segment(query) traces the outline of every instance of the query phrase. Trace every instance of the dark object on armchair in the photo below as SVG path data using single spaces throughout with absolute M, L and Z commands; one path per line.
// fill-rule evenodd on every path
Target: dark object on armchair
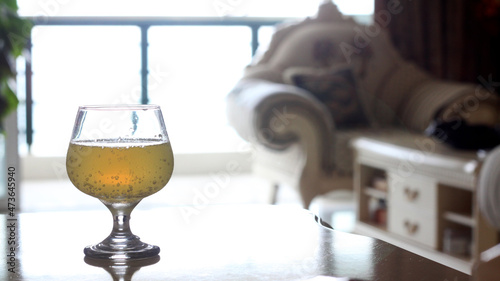
M 490 150 L 499 145 L 500 145 L 500 128 L 486 125 L 472 125 L 461 119 L 456 119 L 452 121 L 444 121 L 436 120 L 427 128 L 426 133 L 427 135 L 437 139 L 457 149 L 470 150 Z

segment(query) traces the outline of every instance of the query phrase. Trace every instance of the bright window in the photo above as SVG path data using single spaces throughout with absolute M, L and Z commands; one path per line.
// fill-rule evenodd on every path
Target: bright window
M 250 62 L 251 56 L 251 28 L 238 26 L 224 27 L 165 27 L 150 27 L 149 34 L 149 59 L 150 65 L 149 92 L 150 102 L 161 105 L 171 140 L 177 151 L 187 153 L 237 151 L 240 140 L 235 137 L 233 132 L 227 125 L 225 113 L 225 97 L 243 73 L 244 67 Z
M 84 104 L 138 102 L 134 97 L 134 90 L 140 87 L 140 71 L 139 27 L 119 27 L 97 26 L 86 27 L 76 26 L 36 26 L 33 31 L 32 41 L 33 97 L 33 124 L 34 132 L 33 137 L 32 154 L 42 156 L 60 156 L 65 155 L 78 105 Z
M 33 142 L 30 152 L 36 156 L 64 156 L 78 105 L 101 103 L 140 103 L 141 80 L 140 75 L 140 29 L 136 26 L 50 26 L 38 25 L 32 31 L 33 103 Z M 224 97 L 240 77 L 245 66 L 251 59 L 251 33 L 249 27 L 233 26 L 152 26 L 148 32 L 148 64 L 149 68 L 148 87 L 149 101 L 162 106 L 171 139 L 178 153 L 217 152 L 237 149 L 241 141 L 226 123 Z M 69 16 L 92 16 L 111 17 L 115 16 L 194 17 L 246 16 L 253 17 L 304 17 L 314 15 L 321 0 L 273 0 L 201 0 L 195 1 L 131 0 L 18 0 L 20 16 L 35 16 L 39 22 L 46 21 L 48 17 Z M 360 15 L 366 19 L 373 11 L 373 0 L 336 0 L 340 10 L 348 14 Z M 259 38 L 263 44 L 270 39 L 272 28 L 262 27 Z M 21 103 L 19 115 L 21 133 L 25 128 L 25 107 Z M 21 134 L 20 141 L 21 153 L 27 154 L 26 138 Z M 18 70 L 23 71 L 24 66 L 20 65 Z M 20 99 L 24 98 L 21 92 Z
M 323 0 L 297 0 L 293 1 L 285 0 L 196 0 L 188 1 L 156 0 L 143 0 L 139 1 L 135 0 L 18 0 L 19 6 L 19 13 L 23 15 L 48 17 L 55 16 L 149 16 L 198 17 L 242 16 L 261 17 L 300 17 L 309 16 L 315 13 L 318 5 Z

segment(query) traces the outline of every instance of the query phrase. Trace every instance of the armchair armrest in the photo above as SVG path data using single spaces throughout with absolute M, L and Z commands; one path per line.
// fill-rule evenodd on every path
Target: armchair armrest
M 319 149 L 324 152 L 323 163 L 325 167 L 329 167 L 331 162 L 326 152 L 332 147 L 334 127 L 334 123 L 326 107 L 308 92 L 292 85 L 279 84 L 258 79 L 241 80 L 227 97 L 227 114 L 230 124 L 242 138 L 252 143 L 257 143 L 273 150 L 284 150 L 293 143 L 299 142 L 308 135 L 313 134 L 318 135 Z M 298 119 L 310 123 L 308 127 L 296 126 Z
M 325 106 L 307 91 L 294 86 L 271 82 L 259 79 L 247 79 L 239 82 L 227 97 L 227 115 L 230 123 L 245 140 L 250 141 L 255 138 L 264 145 L 274 149 L 284 149 L 291 143 L 296 141 L 297 136 L 288 131 L 283 131 L 284 127 L 291 124 L 289 123 L 299 115 L 311 115 L 315 122 L 329 132 L 333 131 L 334 125 L 329 113 Z
M 242 138 L 248 141 L 253 145 L 273 151 L 283 151 L 294 144 L 298 144 L 305 157 L 300 182 L 304 182 L 304 178 L 310 179 L 332 174 L 334 167 L 334 124 L 328 109 L 310 93 L 292 85 L 285 85 L 258 79 L 242 79 L 227 97 L 227 114 L 230 124 Z M 311 198 L 304 198 L 304 186 L 299 186 L 305 204 L 309 205 Z

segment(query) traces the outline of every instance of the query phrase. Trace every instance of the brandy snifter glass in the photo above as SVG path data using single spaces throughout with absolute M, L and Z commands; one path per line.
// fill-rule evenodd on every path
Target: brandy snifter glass
M 113 227 L 109 236 L 99 243 L 85 248 L 84 252 L 87 257 L 102 259 L 139 259 L 157 256 L 160 250 L 158 246 L 152 245 L 142 242 L 138 236 L 132 234 L 129 223 L 131 213 L 134 208 L 143 198 L 151 195 L 162 189 L 171 178 L 174 163 L 173 154 L 160 107 L 156 105 L 97 105 L 93 106 L 79 106 L 66 158 L 66 166 L 68 175 L 73 185 L 81 191 L 100 200 L 110 210 L 113 217 Z

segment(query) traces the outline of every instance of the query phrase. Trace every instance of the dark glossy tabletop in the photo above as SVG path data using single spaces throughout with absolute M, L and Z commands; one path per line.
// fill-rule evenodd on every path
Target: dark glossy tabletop
M 111 214 L 103 207 L 103 211 L 28 213 L 18 215 L 15 221 L 8 221 L 9 217 L 5 215 L 0 216 L 2 231 L 0 235 L 2 246 L 0 252 L 0 280 L 185 280 L 337 280 L 321 276 L 349 277 L 364 280 L 399 281 L 412 280 L 433 281 L 454 281 L 469 280 L 469 276 L 381 241 L 366 237 L 332 230 L 319 224 L 314 216 L 307 211 L 294 207 L 259 205 L 221 205 L 195 207 L 185 206 L 169 207 L 147 210 L 138 209 L 133 212 L 131 221 L 132 231 L 144 241 L 161 247 L 159 258 L 130 263 L 126 265 L 120 264 L 111 265 L 104 262 L 85 260 L 83 253 L 83 247 L 103 240 L 111 230 Z M 16 245 L 15 258 L 10 257 L 9 243 L 13 239 Z M 15 223 L 15 229 L 9 229 L 9 223 Z M 8 272 L 11 267 L 16 273 Z M 120 274 L 126 277 L 118 279 Z

